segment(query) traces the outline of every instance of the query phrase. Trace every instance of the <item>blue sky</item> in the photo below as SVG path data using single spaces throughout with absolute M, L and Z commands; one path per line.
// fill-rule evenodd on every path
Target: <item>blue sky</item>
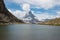
M 24 15 L 22 14 L 27 14 L 25 13 L 31 10 L 34 15 L 40 20 L 44 19 L 48 19 L 49 17 L 49 19 L 53 18 L 60 17 L 60 0 L 5 0 L 5 4 L 7 8 L 11 13 L 12 11 L 12 15 L 13 14 L 19 18 L 20 18 Z

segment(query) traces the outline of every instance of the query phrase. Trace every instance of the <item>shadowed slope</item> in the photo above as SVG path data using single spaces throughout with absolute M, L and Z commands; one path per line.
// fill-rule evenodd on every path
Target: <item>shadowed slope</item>
M 6 7 L 5 8 L 4 0 L 0 0 L 0 23 L 4 22 L 2 23 L 9 22 L 13 23 L 18 22 L 22 23 L 24 22 L 18 19 L 8 11 Z

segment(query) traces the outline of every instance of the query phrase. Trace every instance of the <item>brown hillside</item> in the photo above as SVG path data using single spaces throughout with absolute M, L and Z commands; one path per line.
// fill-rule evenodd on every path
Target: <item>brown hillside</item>
M 60 25 L 60 18 L 56 18 L 51 20 L 50 20 L 40 23 L 41 24 L 52 25 Z

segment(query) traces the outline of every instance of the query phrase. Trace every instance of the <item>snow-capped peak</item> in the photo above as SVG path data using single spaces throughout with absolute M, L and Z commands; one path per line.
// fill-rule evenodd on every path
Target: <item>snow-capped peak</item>
M 23 18 L 24 23 L 25 22 L 31 23 L 35 23 L 39 20 L 34 17 L 37 17 L 33 14 L 32 13 L 30 10 L 29 12 L 27 12 Z

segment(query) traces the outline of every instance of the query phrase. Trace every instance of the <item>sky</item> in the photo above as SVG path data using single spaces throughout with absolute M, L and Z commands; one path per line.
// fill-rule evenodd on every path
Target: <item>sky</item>
M 60 16 L 60 0 L 4 0 L 5 4 L 7 8 L 12 14 L 21 19 L 27 12 L 32 11 L 32 12 L 36 17 L 36 18 L 40 20 L 47 19 L 59 18 Z

